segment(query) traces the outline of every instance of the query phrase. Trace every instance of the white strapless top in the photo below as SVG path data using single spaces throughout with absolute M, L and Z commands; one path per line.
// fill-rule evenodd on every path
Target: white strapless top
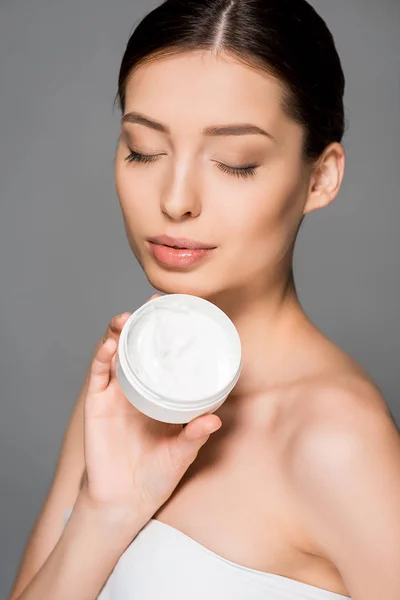
M 151 519 L 140 531 L 119 559 L 96 600 L 337 600 L 349 600 L 350 597 L 322 589 L 290 578 L 253 569 L 233 562 L 215 553 L 182 532 L 156 519 Z M 70 508 L 65 516 L 65 524 L 72 512 Z

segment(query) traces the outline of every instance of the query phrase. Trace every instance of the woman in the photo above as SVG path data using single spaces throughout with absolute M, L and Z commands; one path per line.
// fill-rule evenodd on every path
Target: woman
M 190 293 L 211 300 L 230 316 L 239 331 L 244 355 L 241 379 L 220 409 L 183 426 L 162 424 L 137 412 L 124 397 L 115 378 L 115 352 L 119 334 L 130 313 L 115 317 L 98 346 L 67 430 L 53 484 L 27 545 L 10 600 L 62 599 L 147 600 L 151 598 L 312 599 L 397 600 L 400 596 L 400 448 L 398 432 L 377 386 L 354 360 L 324 336 L 307 317 L 297 298 L 292 269 L 294 243 L 304 215 L 332 203 L 339 191 L 345 167 L 343 97 L 345 80 L 332 37 L 324 22 L 305 0 L 167 0 L 144 18 L 130 38 L 121 64 L 118 95 L 123 116 L 115 160 L 116 186 L 130 246 L 152 286 L 164 293 Z M 213 248 L 206 254 L 192 252 L 196 242 Z M 73 510 L 64 527 L 63 517 L 69 508 Z

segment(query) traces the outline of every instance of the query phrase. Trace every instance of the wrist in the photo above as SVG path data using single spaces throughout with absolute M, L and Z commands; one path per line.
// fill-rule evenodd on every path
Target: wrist
M 125 538 L 132 539 L 148 521 L 152 515 L 147 515 L 137 507 L 133 505 L 116 505 L 97 502 L 88 494 L 84 486 L 80 491 L 74 509 L 88 515 L 99 524 L 99 526 L 110 530 L 115 536 Z

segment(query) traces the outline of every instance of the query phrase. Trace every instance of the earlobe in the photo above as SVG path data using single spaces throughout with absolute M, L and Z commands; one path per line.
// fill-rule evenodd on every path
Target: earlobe
M 344 174 L 345 162 L 345 153 L 343 147 L 338 143 L 333 143 L 327 147 L 321 158 L 318 162 L 310 179 L 310 185 L 307 200 L 304 207 L 303 214 L 322 208 L 330 204 L 336 197 L 339 191 Z

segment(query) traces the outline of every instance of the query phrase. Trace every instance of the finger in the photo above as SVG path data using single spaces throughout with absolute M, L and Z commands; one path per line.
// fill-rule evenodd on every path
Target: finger
M 129 312 L 125 312 L 121 314 L 116 316 L 111 320 L 110 325 L 111 330 L 118 333 L 121 331 L 124 325 L 132 313 Z
M 117 378 L 116 371 L 116 352 L 111 359 L 110 373 L 110 377 L 111 379 L 115 379 Z
M 132 313 L 126 312 L 121 314 L 120 314 L 113 317 L 110 322 L 106 332 L 102 339 L 104 343 L 108 337 L 113 334 L 118 335 L 121 333 L 123 327 L 128 319 Z M 145 302 L 148 302 L 153 299 L 160 296 L 160 294 L 154 294 Z
M 216 415 L 213 414 L 209 415 L 204 415 L 196 418 L 189 422 L 186 426 L 181 433 L 185 440 L 189 442 L 202 438 L 213 433 L 219 429 L 222 425 L 222 420 Z
M 131 315 L 133 313 L 125 312 L 120 314 L 113 317 L 110 322 L 105 333 L 101 339 L 99 343 L 101 345 L 105 343 L 107 339 L 114 337 L 118 338 L 121 332 L 123 327 Z M 145 302 L 148 302 L 153 299 L 160 296 L 160 294 L 154 294 Z
M 169 449 L 170 456 L 174 467 L 179 473 L 183 474 L 194 460 L 197 456 L 200 449 L 207 441 L 212 433 L 218 430 L 222 424 L 220 418 L 215 415 L 208 415 L 199 417 L 190 422 L 182 429 L 177 437 L 171 439 L 171 445 Z
M 108 386 L 110 379 L 111 362 L 116 350 L 117 346 L 116 340 L 112 338 L 108 338 L 105 343 L 101 345 L 95 356 L 90 369 L 87 392 L 92 394 L 103 392 Z
M 120 314 L 113 317 L 110 322 L 105 333 L 101 339 L 99 343 L 101 345 L 105 343 L 108 338 L 112 337 L 116 337 L 118 338 L 121 332 L 123 327 L 131 315 L 133 313 L 125 312 Z M 153 299 L 160 296 L 160 294 L 154 294 L 145 302 L 148 302 Z
M 132 313 L 123 313 L 112 318 L 105 333 L 99 342 L 100 345 L 104 344 L 108 338 L 113 338 L 118 339 L 123 327 L 128 319 Z
M 114 316 L 111 320 L 104 336 L 103 337 L 103 342 L 112 335 L 119 335 L 121 332 L 123 327 L 128 319 L 132 313 L 126 312 L 119 315 Z

